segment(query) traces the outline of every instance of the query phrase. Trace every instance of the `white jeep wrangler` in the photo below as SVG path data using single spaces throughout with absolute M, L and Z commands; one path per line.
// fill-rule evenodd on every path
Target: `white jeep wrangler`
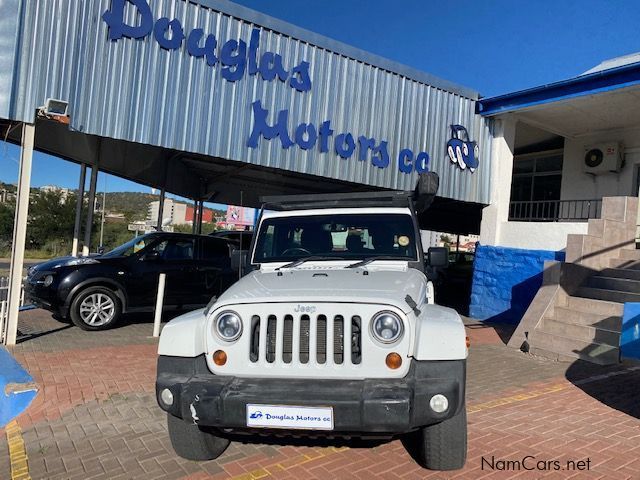
M 331 437 L 388 437 L 404 434 L 422 467 L 440 470 L 459 469 L 465 464 L 467 445 L 465 389 L 467 346 L 463 323 L 455 311 L 432 304 L 414 206 L 415 193 L 385 192 L 268 198 L 260 218 L 248 260 L 250 272 L 206 308 L 177 317 L 165 326 L 160 337 L 156 392 L 160 407 L 168 413 L 168 427 L 173 447 L 180 456 L 194 460 L 211 460 L 224 453 L 230 437 L 238 434 L 323 435 Z M 428 252 L 433 264 L 447 260 L 441 251 Z

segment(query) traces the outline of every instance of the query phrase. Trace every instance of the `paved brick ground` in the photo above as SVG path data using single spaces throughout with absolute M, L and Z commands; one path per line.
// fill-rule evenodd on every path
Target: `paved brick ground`
M 640 479 L 640 367 L 629 364 L 604 368 L 581 363 L 560 364 L 507 349 L 501 340 L 510 334 L 508 330 L 469 323 L 468 330 L 473 343 L 468 364 L 469 458 L 464 470 L 446 473 L 421 471 L 398 440 L 365 446 L 348 443 L 324 443 L 309 441 L 292 446 L 264 439 L 252 439 L 246 443 L 234 443 L 218 461 L 195 463 L 177 458 L 170 446 L 163 413 L 157 406 L 153 394 L 156 342 L 149 337 L 153 326 L 148 322 L 132 323 L 110 331 L 87 333 L 52 320 L 44 311 L 22 313 L 19 326 L 25 340 L 13 349 L 14 356 L 32 373 L 41 390 L 30 409 L 18 419 L 28 455 L 30 473 L 33 479 L 188 479 L 195 480 L 233 478 L 323 479 L 338 478 L 435 478 L 440 479 L 517 478 Z M 557 461 L 561 471 L 553 470 L 554 463 L 542 464 L 535 471 L 504 470 L 508 465 L 500 462 L 521 460 L 529 454 L 526 466 L 536 466 L 536 461 Z M 0 478 L 11 478 L 6 436 L 0 430 Z M 589 460 L 589 470 L 565 470 L 568 461 Z

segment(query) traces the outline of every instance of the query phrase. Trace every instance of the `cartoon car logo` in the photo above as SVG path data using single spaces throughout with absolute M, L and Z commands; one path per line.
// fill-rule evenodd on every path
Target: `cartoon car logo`
M 258 411 L 256 411 L 250 414 L 250 416 L 251 419 L 258 419 L 263 417 L 263 416 L 262 412 Z
M 473 173 L 479 165 L 479 148 L 476 141 L 470 141 L 467 130 L 464 126 L 458 125 L 451 125 L 451 138 L 447 143 L 447 149 L 448 155 L 452 163 L 457 163 L 459 167 L 463 170 L 467 168 Z

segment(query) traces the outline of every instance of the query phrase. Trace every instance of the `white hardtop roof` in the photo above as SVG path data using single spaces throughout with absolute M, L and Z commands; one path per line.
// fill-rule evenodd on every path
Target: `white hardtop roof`
M 265 211 L 263 214 L 263 219 L 284 217 L 297 216 L 333 215 L 368 214 L 402 214 L 411 215 L 411 212 L 409 208 L 396 207 L 367 207 L 363 208 L 332 208 L 296 210 L 282 211 Z

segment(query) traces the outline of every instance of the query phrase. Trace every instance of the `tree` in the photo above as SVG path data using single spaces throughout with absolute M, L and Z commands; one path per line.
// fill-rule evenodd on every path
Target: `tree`
M 76 193 L 67 193 L 55 191 L 38 191 L 33 194 L 30 206 L 27 233 L 28 248 L 39 249 L 46 247 L 52 254 L 58 255 L 69 252 L 69 248 L 72 239 L 75 220 L 76 198 Z M 82 223 L 84 225 L 88 209 L 88 203 L 85 199 Z M 94 232 L 98 224 L 98 218 L 94 215 L 93 224 Z
M 5 203 L 0 205 L 0 240 L 7 241 L 11 242 L 13 233 L 13 226 L 15 211 L 15 206 L 12 204 Z

